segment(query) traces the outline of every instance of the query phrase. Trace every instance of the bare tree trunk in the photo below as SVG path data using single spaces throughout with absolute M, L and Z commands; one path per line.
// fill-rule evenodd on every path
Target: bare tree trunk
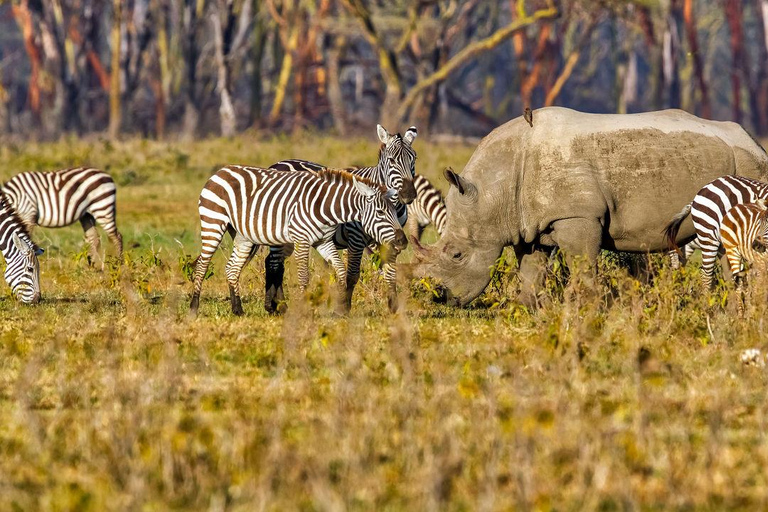
M 756 129 L 757 135 L 762 136 L 768 135 L 768 0 L 755 0 L 753 5 L 755 14 L 759 21 L 757 24 L 758 30 L 758 71 L 755 84 L 757 99 L 758 123 Z
M 663 72 L 665 88 L 667 95 L 667 103 L 670 108 L 681 108 L 681 90 L 679 68 L 680 44 L 679 30 L 681 13 L 680 9 L 679 0 L 672 0 L 666 20 L 666 24 L 663 39 Z
M 701 114 L 704 118 L 711 119 L 712 116 L 711 105 L 709 97 L 708 86 L 705 79 L 703 63 L 699 48 L 698 39 L 696 18 L 694 9 L 693 0 L 685 0 L 684 7 L 684 19 L 688 41 L 689 48 L 693 61 L 694 72 L 700 93 L 701 103 Z
M 346 114 L 340 82 L 340 64 L 343 54 L 346 42 L 343 36 L 328 36 L 332 38 L 327 55 L 328 89 L 328 97 L 330 104 L 331 112 L 334 124 L 339 135 L 342 136 L 347 136 L 347 127 Z
M 732 59 L 731 73 L 733 110 L 733 120 L 738 123 L 742 123 L 741 96 L 741 78 L 740 67 L 742 62 L 743 46 L 743 33 L 741 21 L 741 9 L 740 0 L 726 0 L 725 7 L 725 13 L 730 29 L 730 40 Z
M 650 71 L 651 81 L 651 96 L 652 108 L 657 110 L 662 108 L 663 102 L 663 55 L 656 38 L 656 34 L 651 13 L 650 8 L 646 6 L 639 6 L 637 11 L 638 13 L 640 26 L 644 34 L 649 54 Z
M 199 56 L 199 52 L 197 44 L 197 32 L 202 13 L 202 4 L 196 0 L 186 0 L 183 8 L 182 21 L 183 32 L 182 41 L 182 59 L 184 64 L 185 76 L 184 111 L 182 125 L 182 138 L 186 140 L 194 139 L 198 129 L 200 114 L 197 93 L 197 67 Z
M 109 135 L 111 139 L 115 139 L 119 136 L 121 125 L 121 101 L 120 72 L 121 50 L 121 36 L 122 0 L 113 0 L 114 11 L 113 16 L 113 22 L 111 40 L 111 69 L 110 92 L 110 108 Z
M 591 39 L 592 32 L 599 18 L 599 13 L 593 13 L 580 31 L 581 36 L 566 59 L 563 68 L 545 97 L 545 106 L 553 106 L 563 87 L 572 74 L 580 58 L 582 52 Z
M 25 49 L 29 59 L 31 68 L 28 91 L 29 102 L 35 124 L 39 126 L 41 120 L 40 115 L 41 96 L 40 91 L 41 57 L 41 53 L 35 41 L 32 23 L 32 15 L 29 8 L 28 0 L 22 0 L 19 4 L 13 3 L 11 7 L 13 14 L 22 33 Z
M 217 7 L 211 17 L 213 28 L 215 47 L 215 51 L 217 70 L 217 88 L 220 98 L 220 106 L 219 110 L 222 136 L 226 137 L 230 137 L 234 135 L 236 130 L 236 118 L 230 90 L 230 70 L 226 58 L 225 42 L 221 24 L 221 15 L 220 11 L 223 2 L 219 0 Z M 228 19 L 232 16 L 230 4 L 227 14 L 227 26 L 232 22 Z
M 258 11 L 256 13 L 253 34 L 252 59 L 253 71 L 253 75 L 251 79 L 251 91 L 249 121 L 249 125 L 260 125 L 262 114 L 263 88 L 262 64 L 267 37 L 267 29 L 266 24 Z

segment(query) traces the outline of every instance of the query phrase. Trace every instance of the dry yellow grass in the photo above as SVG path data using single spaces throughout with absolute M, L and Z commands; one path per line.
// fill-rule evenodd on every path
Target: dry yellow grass
M 259 256 L 244 274 L 246 318 L 230 316 L 220 254 L 215 260 L 214 276 L 205 283 L 199 319 L 185 316 L 191 286 L 182 275 L 181 262 L 199 251 L 196 200 L 202 184 L 220 163 L 268 164 L 281 158 L 306 156 L 333 165 L 373 163 L 377 144 L 364 140 L 346 143 L 307 135 L 298 139 L 266 141 L 250 138 L 182 144 L 78 142 L 0 148 L 0 179 L 26 169 L 48 169 L 87 162 L 110 170 L 119 184 L 118 222 L 126 240 L 128 264 L 101 272 L 88 268 L 79 226 L 35 232 L 47 252 L 41 259 L 44 303 L 32 308 L 17 304 L 3 284 L 0 300 L 0 510 L 442 510 L 745 509 L 765 508 L 768 495 L 766 369 L 741 365 L 740 351 L 753 347 L 765 349 L 765 296 L 755 296 L 744 320 L 736 318 L 730 287 L 721 287 L 710 297 L 699 292 L 695 267 L 674 273 L 655 257 L 652 280 L 630 278 L 612 258 L 605 258 L 597 291 L 575 284 L 565 291 L 554 274 L 549 281 L 551 300 L 533 314 L 513 304 L 516 279 L 502 261 L 500 278 L 474 309 L 459 310 L 433 305 L 420 284 L 403 285 L 404 309 L 398 316 L 387 315 L 383 282 L 367 264 L 350 318 L 334 318 L 326 290 L 332 289 L 330 272 L 316 261 L 309 299 L 299 299 L 291 261 L 288 270 L 289 313 L 282 319 L 263 314 L 263 264 Z M 418 171 L 434 178 L 446 164 L 461 170 L 473 148 L 433 145 L 417 140 Z

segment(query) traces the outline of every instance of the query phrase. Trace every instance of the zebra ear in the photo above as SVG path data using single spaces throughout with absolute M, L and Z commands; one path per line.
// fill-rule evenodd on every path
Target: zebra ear
M 413 140 L 417 137 L 418 134 L 417 129 L 414 125 L 408 128 L 408 129 L 405 133 L 403 140 L 409 144 L 412 144 Z
M 33 251 L 32 250 L 29 244 L 28 244 L 19 237 L 15 232 L 12 236 L 12 240 L 16 248 L 21 252 L 26 255 Z
M 387 144 L 390 138 L 390 135 L 384 127 L 379 124 L 377 124 L 377 133 L 380 140 L 383 144 Z
M 353 178 L 353 183 L 356 190 L 362 195 L 366 197 L 370 197 L 374 196 L 376 192 L 375 189 Z

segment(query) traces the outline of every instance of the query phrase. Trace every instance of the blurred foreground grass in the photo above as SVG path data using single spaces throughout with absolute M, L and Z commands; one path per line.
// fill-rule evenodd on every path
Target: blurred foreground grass
M 742 349 L 765 348 L 765 295 L 755 296 L 745 319 L 736 318 L 732 289 L 722 286 L 710 297 L 699 292 L 696 266 L 673 273 L 660 258 L 652 258 L 654 279 L 629 277 L 613 257 L 605 259 L 597 291 L 575 285 L 564 292 L 556 274 L 549 278 L 550 297 L 533 313 L 514 304 L 515 274 L 502 260 L 497 279 L 476 307 L 464 311 L 433 305 L 420 284 L 402 284 L 403 313 L 387 315 L 383 283 L 368 263 L 349 318 L 333 317 L 327 291 L 333 286 L 329 272 L 316 259 L 309 298 L 298 298 L 292 260 L 288 265 L 289 313 L 282 319 L 263 314 L 263 256 L 257 257 L 243 275 L 246 318 L 230 317 L 221 254 L 215 259 L 214 276 L 205 283 L 199 319 L 185 317 L 191 288 L 182 268 L 199 251 L 196 200 L 205 179 L 224 162 L 266 165 L 282 158 L 303 157 L 338 166 L 375 163 L 378 145 L 368 140 L 343 141 L 309 136 L 268 141 L 248 138 L 181 143 L 79 141 L 0 147 L 0 179 L 23 170 L 90 164 L 107 169 L 119 183 L 118 224 L 126 239 L 128 264 L 100 272 L 87 267 L 80 226 L 34 233 L 47 252 L 41 259 L 44 303 L 28 308 L 11 301 L 6 284 L 0 291 L 0 510 L 471 510 L 546 509 L 571 510 L 765 508 L 768 497 L 766 370 L 740 364 Z M 418 169 L 443 187 L 438 174 L 447 164 L 461 170 L 474 148 L 417 141 Z

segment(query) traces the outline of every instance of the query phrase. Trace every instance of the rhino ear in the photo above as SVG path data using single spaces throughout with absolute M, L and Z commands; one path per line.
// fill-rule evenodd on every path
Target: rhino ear
M 388 132 L 384 127 L 379 124 L 377 124 L 377 133 L 380 140 L 383 144 L 387 144 L 390 138 L 390 134 Z
M 453 171 L 451 167 L 445 169 L 444 176 L 449 183 L 457 188 L 460 194 L 471 197 L 476 194 L 476 187 L 470 182 Z

